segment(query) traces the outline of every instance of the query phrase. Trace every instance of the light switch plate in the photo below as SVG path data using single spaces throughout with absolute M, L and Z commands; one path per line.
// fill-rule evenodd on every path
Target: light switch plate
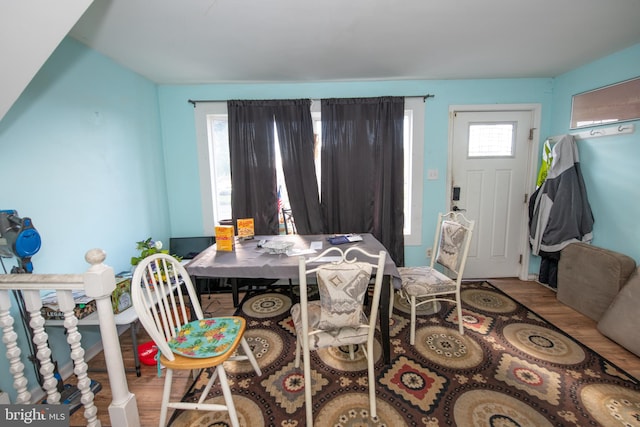
M 437 180 L 438 178 L 438 169 L 428 169 L 427 174 L 427 179 L 430 180 Z

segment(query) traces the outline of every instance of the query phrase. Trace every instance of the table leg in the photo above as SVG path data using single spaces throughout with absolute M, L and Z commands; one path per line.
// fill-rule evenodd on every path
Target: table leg
M 234 308 L 238 307 L 239 303 L 238 281 L 238 279 L 237 278 L 232 278 L 230 279 L 232 288 L 233 304 Z
M 138 320 L 132 322 L 130 326 L 132 339 L 132 343 L 134 354 L 134 359 L 136 374 L 137 378 L 141 376 L 141 368 L 138 351 L 137 338 L 137 328 Z
M 381 292 L 379 311 L 380 313 L 380 323 L 383 357 L 385 365 L 390 365 L 390 332 L 389 325 L 390 315 L 389 311 L 390 295 L 390 276 L 385 274 L 383 281 Z

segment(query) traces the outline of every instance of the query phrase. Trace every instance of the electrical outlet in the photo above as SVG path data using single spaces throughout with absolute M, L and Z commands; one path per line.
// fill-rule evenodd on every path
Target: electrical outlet
M 426 257 L 429 258 L 432 256 L 432 248 L 430 248 L 426 250 Z

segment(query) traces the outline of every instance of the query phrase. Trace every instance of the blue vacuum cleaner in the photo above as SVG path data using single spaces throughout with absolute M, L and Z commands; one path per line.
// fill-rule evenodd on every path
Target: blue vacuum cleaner
M 29 274 L 33 272 L 33 265 L 31 259 L 41 248 L 41 239 L 40 235 L 33 225 L 32 220 L 26 217 L 20 218 L 16 210 L 0 210 L 0 262 L 3 258 L 11 258 L 15 256 L 18 264 L 11 269 L 11 274 Z M 76 386 L 64 384 L 57 368 L 57 362 L 54 361 L 55 369 L 54 375 L 58 382 L 58 390 L 61 395 L 61 402 L 68 405 L 71 414 L 81 407 L 81 393 Z M 29 336 L 28 342 L 31 354 L 28 359 L 33 363 L 38 380 L 42 387 L 44 380 L 40 372 L 39 360 L 35 356 L 35 350 L 33 346 L 33 332 L 27 321 L 29 317 L 21 293 L 14 291 L 14 296 L 18 304 L 24 328 Z M 101 384 L 92 379 L 90 387 L 94 394 L 101 390 Z M 2 264 L 5 274 L 7 273 L 3 262 Z M 41 403 L 46 403 L 46 400 Z

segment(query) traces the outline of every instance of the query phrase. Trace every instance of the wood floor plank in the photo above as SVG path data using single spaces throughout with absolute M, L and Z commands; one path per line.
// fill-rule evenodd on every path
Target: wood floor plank
M 512 279 L 490 279 L 492 284 L 551 323 L 635 377 L 640 379 L 640 358 L 602 335 L 596 330 L 596 322 L 557 301 L 555 292 L 535 282 Z M 136 377 L 135 372 L 126 372 L 130 391 L 135 394 L 139 410 L 141 427 L 158 426 L 160 401 L 165 376 L 158 378 L 156 366 L 142 365 L 142 377 Z M 90 376 L 101 383 L 103 388 L 96 396 L 99 417 L 103 426 L 110 426 L 108 407 L 111 397 L 108 377 L 105 372 L 90 372 Z M 210 299 L 205 295 L 203 299 L 203 310 L 214 315 L 229 315 L 234 313 L 230 294 L 213 294 Z M 128 332 L 120 336 L 125 367 L 134 367 L 132 340 Z M 180 379 L 175 382 L 172 397 L 181 397 L 186 391 L 192 380 L 184 371 L 174 375 Z M 104 368 L 104 354 L 100 353 L 89 362 L 90 369 Z M 86 425 L 80 409 L 71 418 L 71 426 Z M 148 337 L 142 329 L 138 334 L 138 343 L 148 341 Z

